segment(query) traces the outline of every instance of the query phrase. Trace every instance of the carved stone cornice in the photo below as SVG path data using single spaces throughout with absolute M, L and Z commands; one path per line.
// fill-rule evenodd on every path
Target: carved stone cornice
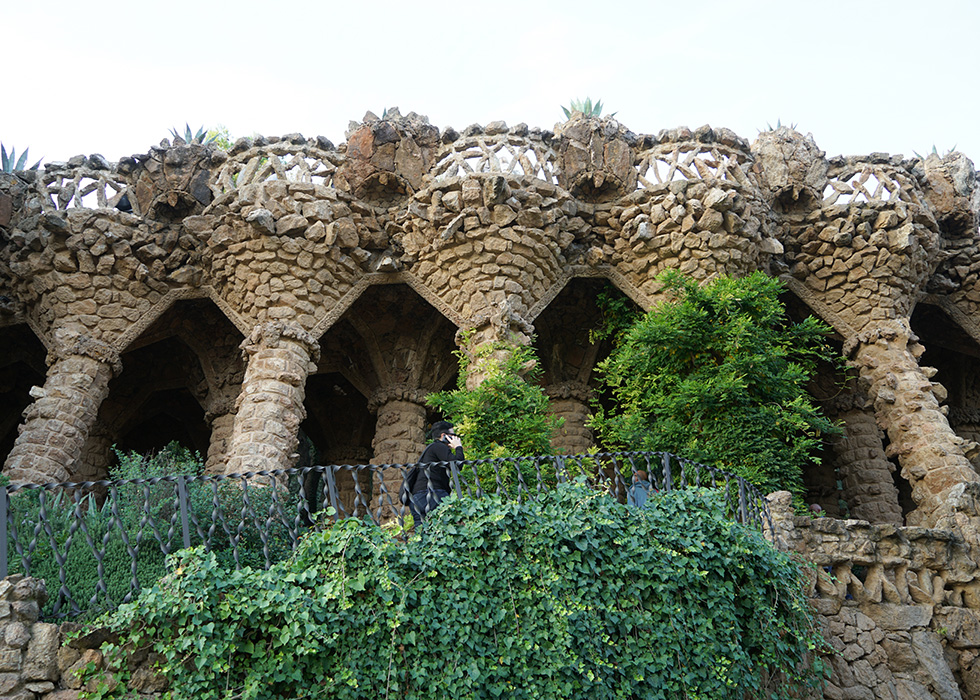
M 259 325 L 253 328 L 248 337 L 240 346 L 245 359 L 254 354 L 263 348 L 278 348 L 283 338 L 302 344 L 309 355 L 312 362 L 317 363 L 320 357 L 320 345 L 315 337 L 295 322 L 283 321 L 270 321 Z
M 380 387 L 374 391 L 368 401 L 368 410 L 376 414 L 380 408 L 393 401 L 405 401 L 425 407 L 426 397 L 431 392 L 402 383 L 398 383 Z
M 83 356 L 93 359 L 110 367 L 114 375 L 118 375 L 123 370 L 120 353 L 106 343 L 79 332 L 65 329 L 60 329 L 55 332 L 55 343 L 48 353 L 47 362 L 49 367 L 59 360 L 67 359 L 74 356 Z

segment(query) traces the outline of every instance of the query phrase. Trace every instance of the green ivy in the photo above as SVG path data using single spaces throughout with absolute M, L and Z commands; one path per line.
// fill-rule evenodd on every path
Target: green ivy
M 152 646 L 160 655 L 175 698 L 215 699 L 375 698 L 488 700 L 496 698 L 703 699 L 789 698 L 805 687 L 820 688 L 825 670 L 816 654 L 825 646 L 812 624 L 799 568 L 756 534 L 724 519 L 717 494 L 704 490 L 673 492 L 653 499 L 648 509 L 632 510 L 576 482 L 522 505 L 495 499 L 450 499 L 428 519 L 426 535 L 401 544 L 371 524 L 349 518 L 305 538 L 293 557 L 268 571 L 223 571 L 213 555 L 191 550 L 172 560 L 172 572 L 133 604 L 122 607 L 106 621 L 125 645 Z
M 779 299 L 782 283 L 759 272 L 740 279 L 720 278 L 703 286 L 673 270 L 659 277 L 670 299 L 639 319 L 624 335 L 610 357 L 599 365 L 599 375 L 612 399 L 597 407 L 591 423 L 609 448 L 670 452 L 741 475 L 767 492 L 786 488 L 798 496 L 803 494 L 802 469 L 807 462 L 819 463 L 819 451 L 826 436 L 840 433 L 840 429 L 823 415 L 805 388 L 820 360 L 841 366 L 844 358 L 832 354 L 825 340 L 831 329 L 813 316 L 799 323 L 790 322 Z

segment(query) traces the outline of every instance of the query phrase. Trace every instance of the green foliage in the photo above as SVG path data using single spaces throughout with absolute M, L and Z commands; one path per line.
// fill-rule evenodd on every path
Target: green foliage
M 123 484 L 106 494 L 59 491 L 26 490 L 12 495 L 11 506 L 22 551 L 10 544 L 10 573 L 26 573 L 26 553 L 30 558 L 30 575 L 47 580 L 50 598 L 43 612 L 52 614 L 62 582 L 57 557 L 64 556 L 64 583 L 82 614 L 95 615 L 121 602 L 130 590 L 134 576 L 140 585 L 148 585 L 166 573 L 164 550 L 157 537 L 161 537 L 171 551 L 183 546 L 176 512 L 174 482 L 164 481 L 154 484 Z M 233 481 L 202 483 L 198 481 L 188 484 L 189 511 L 196 514 L 206 532 L 216 509 L 225 516 L 229 531 L 218 525 L 212 546 L 221 565 L 234 567 L 236 555 L 240 566 L 264 566 L 267 554 L 271 561 L 281 560 L 293 550 L 285 525 L 269 517 L 271 505 L 290 503 L 297 497 L 276 486 L 248 487 L 249 509 L 244 509 L 242 485 Z M 116 452 L 118 464 L 109 476 L 113 479 L 147 479 L 155 477 L 199 474 L 204 466 L 199 455 L 174 442 L 152 455 Z M 136 550 L 136 569 L 121 530 L 126 532 L 130 546 Z M 101 582 L 95 549 L 103 550 Z M 192 543 L 201 542 L 201 533 L 192 525 Z M 231 543 L 228 532 L 235 534 L 238 542 Z M 39 517 L 42 503 L 48 518 Z M 268 534 L 264 542 L 260 536 L 260 528 Z M 59 612 L 68 612 L 63 605 Z
M 223 125 L 219 125 L 215 128 L 207 131 L 205 139 L 202 143 L 210 143 L 214 145 L 221 151 L 227 151 L 232 147 L 234 140 L 231 136 L 229 129 Z
M 570 119 L 573 113 L 578 112 L 587 117 L 596 118 L 600 118 L 603 107 L 601 100 L 593 104 L 590 97 L 583 101 L 578 98 L 571 100 L 569 108 L 562 106 L 566 119 Z M 614 117 L 617 113 L 612 113 L 609 117 Z
M 459 383 L 456 390 L 436 393 L 429 396 L 428 403 L 450 417 L 463 441 L 467 459 L 527 456 L 553 454 L 550 440 L 562 422 L 548 412 L 548 399 L 541 387 L 534 382 L 542 373 L 532 347 L 497 344 L 486 344 L 474 350 L 475 370 L 486 378 L 474 389 L 465 388 L 471 361 L 464 351 L 457 353 L 460 363 Z
M 268 571 L 223 571 L 212 554 L 184 551 L 164 580 L 105 621 L 126 643 L 160 652 L 175 699 L 332 697 L 338 700 L 397 698 L 416 700 L 452 697 L 463 700 L 561 698 L 628 699 L 709 698 L 713 700 L 794 697 L 798 689 L 821 686 L 825 670 L 816 655 L 826 647 L 814 627 L 803 591 L 802 573 L 786 555 L 774 550 L 757 534 L 723 519 L 716 495 L 702 490 L 664 494 L 643 510 L 632 510 L 576 482 L 523 506 L 494 499 L 450 499 L 427 520 L 427 536 L 400 544 L 372 525 L 350 518 L 306 537 L 293 557 Z
M 2 143 L 0 143 L 0 172 L 9 173 L 25 170 L 29 149 L 25 149 L 18 159 L 15 148 L 11 148 L 9 155 Z M 26 169 L 31 170 L 37 170 L 42 160 L 38 160 L 34 165 Z
M 464 350 L 457 353 L 460 365 L 459 382 L 456 390 L 430 394 L 427 402 L 444 413 L 454 424 L 463 441 L 466 460 L 477 460 L 549 455 L 554 453 L 550 441 L 564 420 L 549 413 L 549 401 L 542 388 L 535 382 L 542 372 L 532 347 L 498 344 L 488 344 L 474 349 L 472 361 Z M 471 465 L 484 489 L 497 489 L 516 494 L 520 479 L 533 486 L 539 482 L 537 470 L 531 460 L 510 459 L 492 464 L 488 462 Z M 471 362 L 475 362 L 475 371 L 484 375 L 482 383 L 474 389 L 466 389 L 466 381 Z M 554 485 L 555 475 L 542 473 L 545 482 Z
M 630 329 L 620 346 L 600 366 L 600 376 L 616 404 L 610 409 L 597 408 L 592 423 L 606 446 L 634 450 L 666 451 L 739 474 L 766 492 L 783 488 L 802 495 L 802 467 L 808 461 L 817 462 L 823 436 L 840 432 L 816 407 L 804 388 L 819 359 L 840 363 L 842 358 L 834 358 L 824 340 L 830 329 L 814 317 L 797 324 L 790 323 L 778 298 L 782 284 L 758 272 L 741 279 L 722 278 L 703 287 L 675 271 L 669 271 L 659 278 L 673 299 L 653 309 Z
M 154 520 L 167 527 L 172 513 L 173 484 L 162 483 L 148 488 L 130 484 L 117 487 L 114 499 L 119 522 L 126 530 L 137 553 L 137 573 L 132 571 L 132 559 L 119 533 L 112 507 L 112 499 L 97 497 L 96 493 L 25 491 L 12 495 L 11 504 L 21 544 L 36 534 L 37 542 L 33 551 L 24 546 L 30 556 L 30 575 L 47 580 L 50 599 L 43 612 L 51 613 L 57 600 L 60 576 L 55 550 L 64 556 L 64 583 L 81 610 L 93 615 L 121 601 L 128 592 L 134 574 L 142 585 L 157 580 L 165 573 L 165 555 L 147 526 L 137 540 L 145 505 Z M 129 479 L 181 474 L 197 474 L 201 467 L 200 457 L 175 443 L 171 444 L 153 456 L 116 452 L 120 464 L 111 473 L 112 478 Z M 11 573 L 26 573 L 24 555 L 11 546 Z M 104 548 L 101 584 L 94 548 Z M 42 502 L 47 516 L 46 524 L 40 517 Z M 80 519 L 85 528 L 72 528 Z
M 182 135 L 175 127 L 170 130 L 175 140 L 180 138 L 187 144 L 196 144 L 206 145 L 216 140 L 221 132 L 208 131 L 201 127 L 195 133 L 185 122 L 185 131 Z
M 596 297 L 596 302 L 601 315 L 600 324 L 597 328 L 590 330 L 590 342 L 597 343 L 609 338 L 614 347 L 619 347 L 629 330 L 642 314 L 636 305 L 625 294 L 610 286 L 601 290 Z

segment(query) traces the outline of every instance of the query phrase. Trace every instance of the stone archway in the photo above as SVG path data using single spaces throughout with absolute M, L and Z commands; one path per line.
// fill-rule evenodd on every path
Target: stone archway
M 44 385 L 46 368 L 45 358 L 48 351 L 26 324 L 0 327 L 0 465 L 4 462 L 13 447 L 24 412 L 32 402 L 31 387 Z
M 946 395 L 947 419 L 956 434 L 968 441 L 980 442 L 980 344 L 939 307 L 930 304 L 920 303 L 915 308 L 910 319 L 912 331 L 918 336 L 925 349 L 919 364 L 937 370 L 933 380 L 944 388 Z M 975 450 L 971 462 L 976 470 L 980 473 L 980 451 Z
M 536 334 L 534 346 L 542 366 L 541 382 L 550 398 L 552 411 L 566 421 L 553 440 L 554 447 L 561 453 L 573 454 L 584 452 L 593 445 L 592 431 L 585 425 L 591 413 L 590 404 L 593 397 L 595 365 L 610 354 L 612 347 L 610 339 L 596 340 L 592 334 L 602 326 L 602 311 L 597 300 L 602 293 L 624 300 L 640 314 L 640 309 L 634 304 L 608 280 L 595 277 L 571 279 L 534 321 Z
M 121 356 L 124 371 L 110 382 L 108 395 L 99 411 L 98 419 L 84 448 L 72 478 L 102 478 L 115 459 L 110 450 L 113 444 L 124 451 L 134 450 L 142 453 L 161 449 L 173 440 L 203 456 L 209 471 L 218 471 L 226 457 L 225 448 L 234 419 L 234 404 L 240 389 L 244 366 L 239 351 L 242 335 L 209 299 L 180 300 L 143 331 Z
M 357 432 L 357 444 L 344 445 L 336 440 L 332 448 L 344 453 L 370 445 L 370 461 L 375 464 L 402 464 L 415 462 L 425 444 L 425 428 L 430 417 L 425 402 L 426 395 L 450 386 L 458 372 L 455 350 L 456 326 L 406 284 L 371 286 L 321 338 L 317 375 L 340 375 L 347 384 L 333 384 L 345 391 L 356 390 L 372 418 L 370 431 Z M 400 474 L 394 469 L 384 475 L 389 494 L 400 486 Z M 308 414 L 324 398 L 306 401 Z M 339 397 L 334 403 L 345 405 L 353 400 Z M 373 484 L 375 499 L 380 495 L 379 484 Z M 317 430 L 308 431 L 312 438 Z
M 888 457 L 886 436 L 877 422 L 872 403 L 856 370 L 847 370 L 821 362 L 807 387 L 808 392 L 828 417 L 839 422 L 844 434 L 826 440 L 819 461 L 806 465 L 803 474 L 808 503 L 820 505 L 829 516 L 858 518 L 876 523 L 886 522 L 898 525 L 904 524 L 905 509 L 900 505 L 899 482 L 904 481 L 894 461 Z M 810 316 L 821 316 L 792 288 L 787 288 L 781 297 L 790 320 L 799 322 Z M 835 353 L 843 353 L 844 339 L 835 327 L 835 331 L 828 340 Z

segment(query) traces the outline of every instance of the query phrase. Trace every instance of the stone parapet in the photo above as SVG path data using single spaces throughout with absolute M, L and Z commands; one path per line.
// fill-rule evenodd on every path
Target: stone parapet
M 833 671 L 825 698 L 945 698 L 956 700 L 980 694 L 980 635 L 980 565 L 961 533 L 953 530 L 873 525 L 865 521 L 793 516 L 789 493 L 783 492 L 769 496 L 778 546 L 798 554 L 813 565 L 809 570 L 809 592 L 818 622 L 835 652 L 827 658 Z

